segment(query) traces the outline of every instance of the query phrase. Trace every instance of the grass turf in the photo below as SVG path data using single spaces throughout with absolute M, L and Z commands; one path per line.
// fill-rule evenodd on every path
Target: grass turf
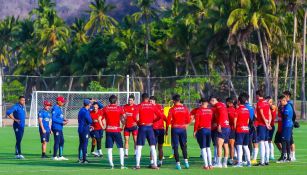
M 164 147 L 165 158 L 163 167 L 159 170 L 151 170 L 146 168 L 149 162 L 149 147 L 147 144 L 143 149 L 141 162 L 142 166 L 142 170 L 133 170 L 135 163 L 133 156 L 133 149 L 130 150 L 130 157 L 124 161 L 129 170 L 119 170 L 119 158 L 117 148 L 113 149 L 115 167 L 114 171 L 109 169 L 105 148 L 103 151 L 105 158 L 96 158 L 89 156 L 90 164 L 81 165 L 77 163 L 77 155 L 78 141 L 77 128 L 69 127 L 64 129 L 65 142 L 64 149 L 64 154 L 70 161 L 61 161 L 43 160 L 40 158 L 41 154 L 41 147 L 39 137 L 38 128 L 26 128 L 22 144 L 22 150 L 26 159 L 24 160 L 18 160 L 14 159 L 14 148 L 15 140 L 13 131 L 11 127 L 0 128 L 0 174 L 40 174 L 47 175 L 51 174 L 80 175 L 85 174 L 89 175 L 100 174 L 116 175 L 123 174 L 131 174 L 135 175 L 142 174 L 166 174 L 170 173 L 183 174 L 212 174 L 217 175 L 221 174 L 234 175 L 243 174 L 262 175 L 294 175 L 307 174 L 307 143 L 305 139 L 305 133 L 307 133 L 307 124 L 302 123 L 300 128 L 294 130 L 294 135 L 296 146 L 296 153 L 297 161 L 291 163 L 277 164 L 273 162 L 268 166 L 264 167 L 238 168 L 217 169 L 206 171 L 201 168 L 203 163 L 201 158 L 199 158 L 200 151 L 195 139 L 192 137 L 192 126 L 189 127 L 188 136 L 188 153 L 190 157 L 190 169 L 184 169 L 180 171 L 174 169 L 175 164 L 173 159 L 167 159 L 171 152 L 171 147 Z M 275 158 L 279 157 L 278 149 L 275 149 Z M 48 145 L 47 149 L 49 153 L 50 145 Z M 105 142 L 103 138 L 103 146 Z M 180 162 L 183 162 L 182 157 Z M 132 147 L 132 143 L 129 145 Z

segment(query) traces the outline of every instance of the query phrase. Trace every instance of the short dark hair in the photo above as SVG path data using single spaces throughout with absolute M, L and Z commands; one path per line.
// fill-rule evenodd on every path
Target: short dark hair
M 228 97 L 227 99 L 226 97 L 226 104 L 227 102 L 230 103 L 234 103 L 234 99 L 232 97 Z
M 208 104 L 208 100 L 205 98 L 201 98 L 199 101 L 199 103 L 203 103 L 207 102 Z
M 291 92 L 287 90 L 283 92 L 283 95 L 287 95 L 287 96 L 291 97 Z
M 132 93 L 131 96 L 130 94 L 128 98 L 130 99 L 133 99 L 134 101 L 135 97 Z
M 218 100 L 218 97 L 214 95 L 212 95 L 209 97 L 209 101 L 212 101 L 210 100 L 214 98 Z
M 148 99 L 149 97 L 148 93 L 143 93 L 141 97 L 142 97 L 142 100 Z
M 25 99 L 25 96 L 21 95 L 23 96 L 19 96 L 19 100 L 23 98 Z
M 111 95 L 109 98 L 109 102 L 112 104 L 115 104 L 117 100 L 117 97 L 115 95 Z
M 285 95 L 280 95 L 279 98 L 280 101 L 282 99 L 285 98 Z
M 150 99 L 151 100 L 155 100 L 156 101 L 157 100 L 155 96 L 150 96 L 149 100 Z
M 246 96 L 243 94 L 242 94 L 238 97 L 238 101 L 241 103 L 239 104 L 245 104 L 247 100 Z
M 98 102 L 93 102 L 92 106 L 97 105 L 99 106 Z
M 173 94 L 172 100 L 176 102 L 180 102 L 180 95 L 179 94 L 175 94 L 174 96 Z
M 256 95 L 258 95 L 260 97 L 264 97 L 264 93 L 262 89 L 256 91 Z
M 268 100 L 272 99 L 272 97 L 270 96 L 266 96 L 265 99 Z

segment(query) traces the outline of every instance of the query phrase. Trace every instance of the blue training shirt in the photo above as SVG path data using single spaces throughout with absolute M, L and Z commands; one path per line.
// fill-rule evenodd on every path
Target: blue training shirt
M 44 109 L 41 109 L 38 114 L 38 118 L 41 118 L 42 119 L 42 123 L 44 128 L 46 131 L 46 132 L 50 132 L 50 128 L 49 126 L 51 118 L 51 113 L 48 111 Z M 40 132 L 41 131 L 41 127 L 39 127 Z
M 19 122 L 21 123 L 18 123 L 14 121 L 13 126 L 14 127 L 25 127 L 25 123 L 26 113 L 25 106 L 21 105 L 20 103 L 16 103 L 16 104 L 11 107 L 11 108 L 7 110 L 6 115 L 8 116 L 12 114 L 13 114 L 14 118 L 21 121 Z
M 78 132 L 80 133 L 84 133 L 89 132 L 90 126 L 92 124 L 92 120 L 90 115 L 90 111 L 84 107 L 82 107 L 79 112 L 78 115 Z
M 253 121 L 254 119 L 254 112 L 255 114 L 253 106 L 251 104 L 247 103 L 246 102 L 244 106 L 249 110 L 250 118 L 250 120 Z
M 293 109 L 290 103 L 286 103 L 288 104 L 284 106 L 282 112 L 283 115 L 281 116 L 283 117 L 282 120 L 282 127 L 293 127 L 293 120 L 292 122 L 293 114 Z
M 61 130 L 59 131 L 63 130 L 64 120 L 64 118 L 62 110 L 60 106 L 56 105 L 54 105 L 52 109 L 52 130 Z

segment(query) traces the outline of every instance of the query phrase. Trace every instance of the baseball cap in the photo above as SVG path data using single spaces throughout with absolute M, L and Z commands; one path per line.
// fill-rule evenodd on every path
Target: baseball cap
M 65 103 L 65 100 L 63 96 L 58 96 L 56 99 L 56 101 L 61 101 L 59 102 Z
M 91 104 L 90 100 L 88 99 L 84 99 L 83 102 L 84 105 L 88 105 Z
M 44 106 L 52 106 L 52 103 L 46 100 L 45 102 L 44 100 Z

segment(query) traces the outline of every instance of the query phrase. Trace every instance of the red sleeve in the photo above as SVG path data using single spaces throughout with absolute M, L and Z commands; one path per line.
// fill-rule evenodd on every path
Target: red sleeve
M 186 124 L 189 124 L 191 120 L 189 109 L 187 107 L 185 108 L 186 110 Z
M 167 119 L 167 125 L 168 127 L 171 123 L 172 117 L 172 107 L 169 111 Z
M 154 108 L 154 112 L 156 116 L 156 117 L 154 121 L 155 122 L 161 119 L 162 117 L 162 119 L 166 116 L 161 112 L 161 108 L 154 107 L 156 108 Z
M 102 116 L 101 120 L 105 119 L 105 108 L 101 110 L 101 116 Z
M 199 113 L 198 110 L 195 114 L 194 112 L 195 116 L 195 120 L 194 127 L 194 132 L 196 132 L 198 128 L 199 122 Z

